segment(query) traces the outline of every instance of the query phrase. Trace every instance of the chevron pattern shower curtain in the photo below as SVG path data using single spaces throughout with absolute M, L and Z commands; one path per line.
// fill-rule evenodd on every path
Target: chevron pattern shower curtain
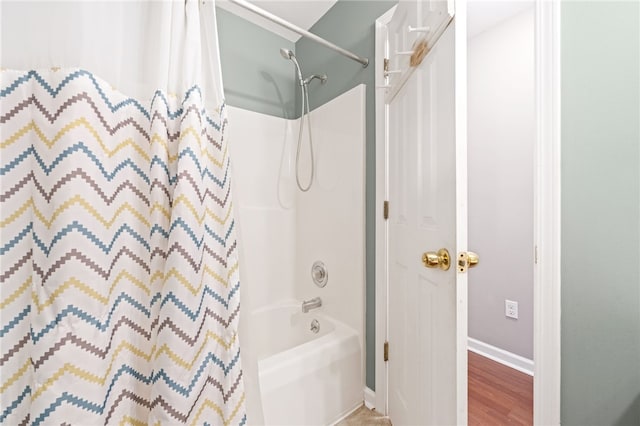
M 242 424 L 246 422 L 238 335 L 239 293 L 238 258 L 231 201 L 229 158 L 225 134 L 224 104 L 218 101 L 216 109 L 205 105 L 222 98 L 207 95 L 196 74 L 183 80 L 196 82 L 174 92 L 163 89 L 150 93 L 146 101 L 123 94 L 92 72 L 74 67 L 26 71 L 0 70 L 0 423 L 10 425 L 68 424 L 73 425 L 118 424 Z M 183 2 L 175 2 L 173 8 L 185 7 Z M 197 12 L 198 2 L 189 4 Z
M 184 423 L 239 424 L 244 422 L 242 375 L 237 330 L 239 287 L 237 256 L 230 196 L 229 159 L 224 134 L 223 110 L 211 115 L 203 108 L 201 91 L 196 85 L 179 98 L 158 91 L 149 106 L 120 94 L 91 73 L 79 69 L 44 72 L 0 72 L 0 88 L 2 272 L 1 326 L 2 410 L 0 421 L 4 424 L 167 424 Z

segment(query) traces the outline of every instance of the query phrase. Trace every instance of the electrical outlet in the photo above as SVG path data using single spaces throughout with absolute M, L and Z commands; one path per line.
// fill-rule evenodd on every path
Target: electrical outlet
M 511 318 L 518 319 L 518 302 L 509 300 L 505 300 L 505 316 Z

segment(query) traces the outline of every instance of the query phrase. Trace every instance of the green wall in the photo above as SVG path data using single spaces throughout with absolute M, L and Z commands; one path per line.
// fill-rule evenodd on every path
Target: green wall
M 561 405 L 563 425 L 640 425 L 640 210 L 640 11 L 638 2 L 589 1 L 585 2 L 564 1 L 561 8 L 562 126 L 562 350 Z
M 294 68 L 291 62 L 283 59 L 278 51 L 281 47 L 294 50 L 294 43 L 220 8 L 216 8 L 222 71 L 226 101 L 229 105 L 249 110 L 285 118 L 294 118 L 295 89 Z
M 367 68 L 310 40 L 302 39 L 297 42 L 295 51 L 305 75 L 312 74 L 328 74 L 328 82 L 322 86 L 315 80 L 310 86 L 310 103 L 312 109 L 325 103 L 339 95 L 362 83 L 366 84 L 366 248 L 366 385 L 375 391 L 375 209 L 377 204 L 375 198 L 375 91 L 374 84 L 375 20 L 398 2 L 394 1 L 378 0 L 370 1 L 364 0 L 339 0 L 309 31 L 361 56 L 368 57 L 371 63 Z M 300 109 L 300 98 L 298 94 L 296 101 L 296 110 Z

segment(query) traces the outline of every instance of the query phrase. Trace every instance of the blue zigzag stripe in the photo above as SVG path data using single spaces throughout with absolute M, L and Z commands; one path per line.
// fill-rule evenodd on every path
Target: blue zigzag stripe
M 34 420 L 34 425 L 42 423 L 47 417 L 65 402 L 69 403 L 83 409 L 94 412 L 98 414 L 103 414 L 110 395 L 119 377 L 125 374 L 134 378 L 145 384 L 156 383 L 160 378 L 171 389 L 184 396 L 188 397 L 203 373 L 210 363 L 217 365 L 222 369 L 226 377 L 238 361 L 241 352 L 238 350 L 229 365 L 225 366 L 223 362 L 215 354 L 210 352 L 200 365 L 190 383 L 187 387 L 181 386 L 176 382 L 162 369 L 147 376 L 139 372 L 128 365 L 122 365 L 115 374 L 111 381 L 102 404 L 94 403 L 70 394 L 66 392 L 59 397 Z
M 195 311 L 190 310 L 173 292 L 169 292 L 163 299 L 160 306 L 163 307 L 169 302 L 174 302 L 172 303 L 193 321 L 200 317 L 203 305 L 203 302 L 206 295 L 210 295 L 214 299 L 220 303 L 226 308 L 228 308 L 228 300 L 226 300 L 215 292 L 215 291 L 208 286 L 205 285 L 204 289 L 200 297 L 199 305 L 197 310 Z
M 227 298 L 227 302 L 230 301 L 239 289 L 240 287 L 240 282 L 238 281 L 234 286 L 229 293 Z
M 105 103 L 113 113 L 114 112 L 125 106 L 132 105 L 149 119 L 149 114 L 139 102 L 132 98 L 128 98 L 114 105 L 106 96 L 104 92 L 96 80 L 93 74 L 84 70 L 76 70 L 63 79 L 61 83 L 55 88 L 48 84 L 37 71 L 31 70 L 11 83 L 6 89 L 0 90 L 0 97 L 4 97 L 10 94 L 21 85 L 34 78 L 54 99 L 66 85 L 72 81 L 80 77 L 85 77 L 89 78 Z
M 222 246 L 226 248 L 226 240 L 224 240 L 217 235 L 206 223 L 204 227 L 206 232 L 206 233 L 221 244 Z
M 179 154 L 179 157 L 182 158 L 186 155 L 192 158 L 198 167 L 198 171 L 201 178 L 208 177 L 216 183 L 218 187 L 223 188 L 226 183 L 229 166 L 229 162 L 226 161 L 224 180 L 220 181 L 208 168 L 201 169 L 200 164 L 195 154 L 189 147 Z M 178 173 L 172 175 L 166 162 L 157 156 L 154 156 L 150 165 L 150 170 L 155 165 L 159 166 L 163 170 L 169 181 L 173 186 L 178 180 Z
M 164 307 L 167 303 L 171 302 L 194 322 L 195 320 L 199 318 L 203 309 L 203 303 L 205 297 L 207 294 L 227 308 L 229 302 L 235 293 L 239 288 L 240 283 L 238 281 L 231 290 L 226 300 L 213 289 L 209 286 L 205 285 L 199 301 L 198 309 L 195 311 L 190 310 L 173 292 L 169 292 L 162 300 L 160 307 Z
M 102 163 L 92 151 L 82 142 L 78 142 L 64 150 L 61 154 L 56 157 L 49 167 L 48 167 L 32 145 L 11 161 L 5 166 L 0 169 L 0 175 L 3 175 L 10 171 L 31 155 L 35 157 L 38 164 L 47 176 L 67 157 L 77 152 L 82 152 L 99 168 L 104 178 L 110 181 L 122 170 L 127 166 L 134 170 L 148 185 L 150 182 L 148 175 L 134 163 L 131 159 L 127 159 L 116 166 L 112 173 L 108 172 Z
M 126 232 L 128 234 L 141 244 L 149 253 L 150 249 L 150 243 L 127 224 L 121 225 L 115 233 L 109 244 L 102 241 L 94 234 L 77 221 L 73 221 L 56 234 L 48 246 L 33 232 L 33 238 L 36 245 L 48 256 L 51 252 L 54 246 L 68 234 L 75 230 L 84 236 L 96 246 L 102 250 L 106 254 L 110 254 L 116 242 L 121 235 Z M 31 223 L 25 230 L 32 227 Z
M 136 300 L 126 293 L 121 293 L 115 301 L 108 314 L 107 320 L 103 322 L 98 318 L 93 316 L 81 309 L 73 305 L 68 305 L 56 315 L 55 319 L 49 323 L 37 333 L 31 330 L 31 339 L 35 345 L 41 338 L 53 329 L 65 318 L 70 315 L 74 316 L 80 320 L 93 326 L 100 331 L 103 332 L 109 328 L 115 311 L 121 302 L 125 302 L 143 314 L 148 318 L 150 317 L 150 308 L 146 308 L 143 304 Z
M 31 390 L 30 386 L 26 386 L 18 397 L 7 406 L 0 416 L 0 423 L 4 422 L 5 420 L 11 413 L 27 396 L 31 395 Z
M 186 148 L 180 151 L 178 157 L 179 160 L 184 158 L 185 156 L 189 156 L 193 161 L 196 166 L 199 174 L 202 178 L 203 172 L 201 164 L 197 156 L 190 147 L 186 147 Z M 154 155 L 151 162 L 151 168 L 156 163 L 160 165 L 165 168 L 167 167 L 167 163 L 161 158 L 157 155 Z M 166 174 L 169 175 L 169 173 Z
M 76 152 L 84 153 L 100 170 L 104 178 L 111 182 L 117 174 L 128 166 L 132 169 L 148 184 L 150 184 L 150 177 L 130 159 L 126 159 L 118 164 L 111 173 L 107 171 L 103 164 L 93 152 L 84 142 L 80 141 L 67 148 L 55 158 L 48 167 L 42 158 L 35 149 L 31 146 L 0 169 L 0 176 L 4 175 L 9 172 L 31 155 L 34 155 L 38 164 L 47 176 L 65 159 Z M 197 166 L 201 178 L 207 177 L 214 181 L 218 187 L 223 188 L 227 181 L 228 176 L 229 162 L 226 162 L 224 178 L 220 180 L 207 168 L 201 169 L 197 157 L 189 147 L 181 152 L 180 157 L 188 156 L 193 159 Z M 171 175 L 168 165 L 158 157 L 154 156 L 149 168 L 152 168 L 156 163 L 164 172 L 171 184 L 175 184 L 178 180 L 178 174 Z
M 176 218 L 172 223 L 168 232 L 160 224 L 155 224 L 151 229 L 150 235 L 152 236 L 157 233 L 161 234 L 166 240 L 174 232 L 177 227 L 182 228 L 189 236 L 191 240 L 200 249 L 202 246 L 204 240 L 204 236 L 199 239 L 195 233 L 185 221 L 180 217 Z M 205 223 L 204 229 L 208 235 L 225 247 L 234 225 L 234 221 L 232 221 L 228 230 L 227 231 L 224 239 L 221 237 Z
M 167 115 L 171 120 L 181 116 L 186 108 L 185 106 L 194 92 L 202 99 L 202 95 L 200 87 L 195 85 L 186 91 L 180 108 L 173 112 L 170 111 L 168 102 L 163 92 L 159 91 L 156 91 L 152 100 L 150 110 L 153 110 L 153 105 L 157 97 L 163 101 Z M 217 130 L 221 130 L 221 125 L 213 121 L 209 116 L 205 108 L 200 109 L 200 113 L 206 118 L 207 122 Z M 221 108 L 221 115 L 224 107 L 224 101 Z M 195 103 L 200 103 L 196 101 Z
M 148 309 L 141 303 L 125 293 L 121 293 L 115 301 L 105 322 L 101 322 L 100 319 L 93 316 L 79 308 L 73 305 L 69 305 L 57 314 L 55 319 L 43 327 L 39 332 L 35 333 L 32 328 L 31 333 L 32 342 L 36 343 L 57 326 L 67 316 L 72 315 L 87 323 L 96 327 L 99 331 L 103 332 L 109 328 L 115 311 L 121 302 L 126 302 L 138 310 L 148 318 L 150 317 L 150 310 L 162 297 L 159 292 L 154 294 L 151 300 Z M 192 311 L 179 299 L 171 292 L 162 299 L 161 306 L 162 308 L 166 303 L 171 302 L 193 321 L 200 317 L 204 303 L 204 298 L 207 294 L 226 307 L 228 307 L 228 302 L 239 288 L 239 282 L 233 287 L 226 301 L 206 284 L 203 290 L 197 311 Z M 1 337 L 12 328 L 23 318 L 30 312 L 30 305 L 25 310 L 17 316 L 6 326 L 2 330 Z
M 226 240 L 227 242 L 233 229 L 235 225 L 235 220 L 232 220 L 227 231 L 225 235 L 225 248 L 226 246 Z
M 19 243 L 25 236 L 30 235 L 33 228 L 33 224 L 31 223 L 23 229 L 19 233 L 0 249 L 0 256 L 5 254 Z
M 46 166 L 44 162 L 36 150 L 32 146 L 33 153 L 39 165 L 46 174 L 48 176 L 55 167 L 60 163 L 68 156 L 76 152 L 81 152 L 88 156 L 92 161 L 100 170 L 103 176 L 110 181 L 122 170 L 127 166 L 131 167 L 148 185 L 150 182 L 148 175 L 134 163 L 131 159 L 127 159 L 119 164 L 114 168 L 112 173 L 107 172 L 107 171 L 103 164 L 91 150 L 90 148 L 80 141 L 67 148 L 59 155 L 53 161 L 50 166 Z
M 30 314 L 32 306 L 28 305 L 6 325 L 0 330 L 0 338 L 4 337 L 7 333 L 11 331 L 17 324 Z
M 59 407 L 65 402 L 85 410 L 101 414 L 104 408 L 97 404 L 95 404 L 74 395 L 65 392 L 59 397 L 37 417 L 33 420 L 32 425 L 33 426 L 39 425 Z
M 189 226 L 182 218 L 178 217 L 171 225 L 169 231 L 166 231 L 163 227 L 156 223 L 151 229 L 150 235 L 152 236 L 157 233 L 161 234 L 165 239 L 169 238 L 170 233 L 174 231 L 176 227 L 180 227 L 188 234 L 190 238 L 199 249 L 201 248 L 204 240 L 204 236 L 199 239 L 198 238 L 193 231 Z

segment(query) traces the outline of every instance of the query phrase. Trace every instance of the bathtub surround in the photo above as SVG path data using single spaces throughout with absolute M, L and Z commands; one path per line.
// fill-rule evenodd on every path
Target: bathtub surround
M 317 178 L 309 193 L 296 191 L 294 170 L 298 120 L 288 120 L 231 107 L 227 109 L 231 121 L 227 132 L 230 138 L 235 195 L 234 204 L 239 214 L 239 244 L 241 264 L 243 310 L 240 334 L 246 378 L 248 424 L 278 423 L 301 424 L 327 424 L 335 421 L 362 403 L 364 380 L 363 368 L 364 292 L 364 119 L 365 87 L 359 86 L 311 112 L 316 158 Z M 305 392 L 285 384 L 297 383 L 304 389 L 313 386 L 316 397 L 305 397 L 294 417 L 283 417 L 283 404 L 291 406 L 291 399 L 282 396 Z M 324 288 L 317 287 L 312 281 L 311 268 L 316 260 L 323 261 L 328 270 L 328 282 Z M 288 306 L 292 309 L 277 326 L 259 336 L 260 325 Z M 309 334 L 312 319 L 319 319 L 320 330 L 313 342 L 295 339 L 294 327 Z M 321 296 L 324 305 L 303 315 L 302 301 Z M 309 166 L 307 151 L 302 151 L 301 165 L 304 174 Z M 319 345 L 326 349 L 315 362 L 300 362 L 318 356 Z M 335 332 L 324 335 L 332 321 L 336 323 Z
M 323 306 L 319 311 L 338 319 L 359 332 L 362 339 L 364 331 L 364 284 L 365 280 L 364 257 L 365 250 L 364 225 L 364 191 L 365 85 L 359 85 L 316 109 L 311 114 L 317 174 L 311 189 L 305 193 L 297 191 L 296 210 L 296 250 L 295 275 L 296 281 L 295 300 L 308 300 L 318 296 L 322 298 Z M 312 265 L 318 260 L 322 261 L 328 272 L 328 281 L 324 288 L 316 287 L 311 276 Z M 305 143 L 301 152 L 300 170 L 302 176 L 306 176 L 310 168 L 308 149 Z
M 375 212 L 382 200 L 375 200 L 375 121 L 374 84 L 375 44 L 374 27 L 376 19 L 398 2 L 383 0 L 340 0 L 309 30 L 312 32 L 361 56 L 369 58 L 370 64 L 367 68 L 317 44 L 312 41 L 302 38 L 296 42 L 295 51 L 304 69 L 310 72 L 324 72 L 330 77 L 326 84 L 311 86 L 310 99 L 312 108 L 318 106 L 360 84 L 366 84 L 366 249 L 366 386 L 375 391 Z M 300 100 L 295 100 L 299 111 Z
M 259 424 L 263 422 L 261 401 L 259 389 L 256 346 L 251 338 L 251 327 L 248 321 L 254 311 L 292 298 L 294 290 L 294 269 L 287 266 L 295 263 L 295 223 L 293 170 L 290 156 L 293 148 L 293 121 L 232 107 L 227 107 L 228 121 L 227 134 L 230 141 L 230 153 L 234 160 L 231 166 L 231 175 L 234 180 L 234 208 L 238 217 L 238 237 L 240 261 L 240 271 L 243 281 L 241 288 L 242 311 L 240 318 L 240 340 L 243 347 L 243 366 L 245 373 L 245 385 L 248 424 Z
M 640 193 L 640 6 L 639 2 L 591 1 L 562 1 L 561 19 L 562 101 L 562 366 L 561 413 L 563 425 L 640 425 Z

